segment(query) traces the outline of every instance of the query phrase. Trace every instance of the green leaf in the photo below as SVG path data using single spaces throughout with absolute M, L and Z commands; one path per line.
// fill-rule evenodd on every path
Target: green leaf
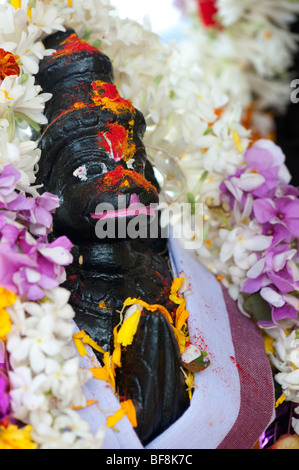
M 27 73 L 23 73 L 21 77 L 21 84 L 25 83 L 28 79 L 28 75 Z
M 35 131 L 39 133 L 41 130 L 40 126 L 37 122 L 33 121 L 33 120 L 23 113 L 19 112 L 15 112 L 15 118 L 22 119 L 20 120 L 25 120 Z
M 164 75 L 160 74 L 156 76 L 154 80 L 155 85 L 158 86 L 160 83 L 163 77 L 163 76 Z
M 101 41 L 102 40 L 98 39 L 94 41 L 92 45 L 94 47 L 98 49 L 101 47 Z
M 259 293 L 255 293 L 255 294 L 250 295 L 247 299 L 244 304 L 245 309 L 251 314 L 256 321 L 271 321 L 271 309 L 269 304 L 261 297 Z
M 92 32 L 92 29 L 91 28 L 87 28 L 84 32 L 83 34 L 83 38 L 84 40 L 88 40 Z
M 213 132 L 213 128 L 212 127 L 208 127 L 204 133 L 204 135 L 207 135 Z

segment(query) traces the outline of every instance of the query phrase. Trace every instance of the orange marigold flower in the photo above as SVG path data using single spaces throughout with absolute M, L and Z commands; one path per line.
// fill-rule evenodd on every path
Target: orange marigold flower
M 20 73 L 20 69 L 13 54 L 4 50 L 4 49 L 0 48 L 0 80 L 4 80 L 7 76 L 15 75 L 19 75 Z

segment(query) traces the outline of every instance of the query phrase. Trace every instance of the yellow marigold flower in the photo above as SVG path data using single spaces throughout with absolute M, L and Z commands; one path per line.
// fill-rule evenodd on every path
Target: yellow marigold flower
M 6 335 L 10 332 L 11 327 L 11 323 L 10 318 L 5 308 L 15 303 L 17 296 L 12 292 L 2 287 L 0 287 L 0 338 L 1 340 L 5 340 Z
M 28 425 L 24 428 L 19 428 L 16 426 L 11 424 L 6 427 L 0 425 L 0 449 L 36 449 L 37 445 L 32 439 L 30 433 L 32 428 Z

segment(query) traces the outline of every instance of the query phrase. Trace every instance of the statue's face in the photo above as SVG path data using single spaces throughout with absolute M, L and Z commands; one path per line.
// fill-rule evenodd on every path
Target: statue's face
M 109 112 L 98 113 L 94 109 L 82 108 L 66 114 L 52 123 L 47 132 L 49 132 L 47 139 L 52 143 L 51 134 L 55 137 L 51 152 L 52 156 L 52 170 L 48 179 L 45 183 L 45 189 L 58 195 L 60 199 L 60 205 L 54 216 L 54 230 L 67 234 L 71 237 L 75 234 L 89 239 L 95 235 L 95 226 L 98 219 L 125 217 L 129 221 L 136 214 L 135 210 L 139 207 L 142 214 L 153 215 L 150 205 L 158 202 L 158 195 L 155 187 L 143 177 L 146 155 L 144 146 L 139 136 L 140 128 L 143 124 L 143 116 L 135 110 L 133 119 L 117 119 Z M 55 147 L 55 141 L 59 142 L 57 149 L 57 156 L 53 158 L 53 151 Z
M 53 95 L 46 107 L 46 113 L 49 123 L 41 138 L 42 153 L 38 181 L 44 185 L 44 189 L 58 195 L 60 199 L 60 206 L 54 216 L 54 231 L 66 234 L 72 239 L 76 234 L 87 239 L 94 236 L 97 220 L 104 217 L 114 218 L 123 217 L 130 219 L 132 215 L 131 204 L 143 205 L 145 213 L 150 215 L 149 204 L 158 202 L 158 195 L 156 190 L 143 176 L 146 160 L 146 154 L 142 139 L 145 129 L 145 121 L 143 115 L 135 109 L 131 102 L 121 97 L 116 87 L 112 82 L 112 72 L 110 60 L 95 48 L 90 46 L 74 34 L 69 34 L 62 42 L 55 46 L 56 52 L 42 61 L 39 78 L 44 91 L 50 91 Z M 110 210 L 104 214 L 98 206 L 102 204 L 109 204 Z M 118 207 L 120 195 L 122 207 Z

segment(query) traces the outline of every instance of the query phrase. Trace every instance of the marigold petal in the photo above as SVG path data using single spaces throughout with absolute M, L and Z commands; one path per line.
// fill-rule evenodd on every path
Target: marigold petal
M 186 299 L 183 299 L 181 303 L 177 309 L 176 314 L 176 319 L 175 324 L 176 328 L 180 330 L 186 322 L 189 316 L 189 314 L 188 310 L 185 309 L 186 305 Z
M 133 427 L 137 427 L 137 419 L 136 410 L 133 402 L 131 399 L 120 402 L 121 406 L 125 411 L 127 416 Z
M 87 355 L 87 352 L 80 338 L 73 337 L 75 346 L 80 356 L 84 356 Z
M 32 427 L 28 425 L 23 428 L 19 428 L 15 425 L 10 424 L 6 427 L 0 425 L 0 449 L 36 449 L 37 445 L 32 439 L 30 434 Z
M 6 335 L 10 332 L 11 328 L 11 321 L 9 316 L 6 310 L 4 309 L 0 309 L 0 339 L 5 339 Z
M 114 350 L 112 356 L 113 363 L 118 367 L 121 367 L 121 344 L 117 342 L 117 336 L 118 332 L 117 330 L 117 326 L 116 326 L 113 331 L 114 339 Z
M 127 298 L 124 303 L 124 306 L 132 305 L 137 303 L 152 312 L 157 310 L 164 314 L 165 318 L 166 317 L 170 324 L 174 323 L 171 317 L 171 316 L 165 307 L 161 305 L 157 304 L 149 304 L 139 299 L 133 298 L 135 299 L 129 298 Z
M 169 299 L 175 303 L 180 304 L 182 301 L 182 296 L 181 298 L 178 294 L 178 292 L 182 285 L 184 281 L 184 278 L 182 277 L 178 277 L 180 278 L 175 278 L 172 283 L 170 292 Z
M 239 135 L 237 131 L 235 130 L 233 130 L 233 138 L 235 145 L 240 153 L 242 153 L 243 152 L 243 148 L 241 140 Z
M 276 408 L 285 401 L 286 397 L 286 396 L 287 395 L 283 394 L 276 400 L 275 407 Z
M 121 407 L 120 409 L 116 411 L 113 415 L 108 417 L 106 422 L 106 426 L 108 427 L 112 427 L 120 421 L 126 413 L 126 411 L 125 409 Z
M 82 339 L 83 343 L 87 344 L 93 348 L 95 350 L 104 354 L 106 352 L 93 340 L 92 339 L 89 335 L 85 334 Z
M 92 373 L 94 378 L 105 381 L 110 382 L 111 377 L 110 376 L 109 372 L 106 367 L 101 367 L 103 368 L 97 367 L 89 369 Z
M 184 352 L 187 339 L 185 335 L 182 330 L 180 330 L 172 326 L 174 333 L 178 342 L 180 353 L 181 354 Z
M 131 344 L 132 344 L 133 339 L 138 327 L 139 322 L 141 314 L 140 310 L 138 308 L 135 312 L 126 319 L 124 321 L 117 334 L 117 343 L 121 344 L 123 346 L 127 346 Z
M 4 308 L 14 304 L 17 298 L 16 294 L 2 287 L 0 287 L 0 308 Z

